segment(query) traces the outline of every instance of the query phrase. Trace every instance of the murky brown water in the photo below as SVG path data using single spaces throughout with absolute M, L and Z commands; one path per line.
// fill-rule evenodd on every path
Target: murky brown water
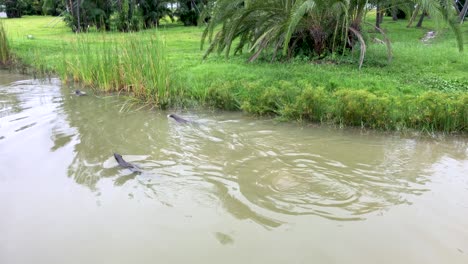
M 0 72 L 0 264 L 30 263 L 354 263 L 468 263 L 468 139 L 461 137 L 421 138 L 385 133 L 298 126 L 253 118 L 236 113 L 182 112 L 182 116 L 197 120 L 196 124 L 183 125 L 167 119 L 167 112 L 145 110 L 125 110 L 123 98 L 104 96 L 78 97 L 71 95 L 72 88 L 60 85 L 59 80 L 45 81 L 30 80 L 25 76 Z M 139 175 L 117 167 L 112 152 L 121 153 L 126 160 L 138 165 L 144 172 Z

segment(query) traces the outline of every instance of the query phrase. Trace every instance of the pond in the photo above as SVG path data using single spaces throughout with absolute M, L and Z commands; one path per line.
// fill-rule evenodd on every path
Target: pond
M 468 139 L 463 136 L 421 136 L 276 122 L 270 119 L 260 119 L 238 113 L 207 111 L 174 111 L 179 115 L 196 122 L 182 124 L 167 117 L 170 112 L 132 106 L 124 97 L 98 94 L 88 91 L 88 96 L 74 96 L 74 87 L 62 84 L 58 79 L 34 80 L 27 76 L 0 70 L 0 263 L 304 263 L 468 263 Z M 119 166 L 112 153 L 121 153 L 125 160 L 139 167 L 143 173 L 138 174 Z

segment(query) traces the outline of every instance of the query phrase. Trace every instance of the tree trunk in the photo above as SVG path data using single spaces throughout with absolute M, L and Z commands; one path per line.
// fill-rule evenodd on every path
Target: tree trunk
M 69 0 L 68 3 L 69 3 L 68 6 L 70 12 L 73 18 L 74 16 L 73 4 L 72 0 Z
M 460 12 L 459 17 L 460 21 L 463 22 L 468 10 L 468 0 L 466 0 L 462 9 Z
M 418 4 L 416 7 L 408 24 L 407 27 L 411 27 L 412 25 L 412 24 L 416 18 L 417 14 L 418 14 L 420 9 L 420 5 Z
M 457 16 L 461 15 L 460 14 L 460 10 L 458 6 L 457 0 L 453 0 L 453 5 L 457 13 Z
M 135 4 L 133 0 L 130 0 L 129 3 L 128 19 L 129 23 L 131 23 L 133 16 L 135 5 Z
M 80 13 L 80 0 L 78 0 L 77 3 L 77 20 L 78 24 L 77 28 L 77 32 L 81 32 L 81 28 Z
M 426 14 L 426 13 L 424 9 L 419 20 L 416 26 L 418 28 L 422 27 L 422 25 L 424 18 Z
M 376 22 L 375 26 L 378 28 L 380 28 L 380 24 L 382 19 L 381 18 L 381 14 L 380 5 L 377 5 L 376 12 Z
M 398 19 L 398 9 L 397 7 L 393 7 L 391 11 L 392 16 L 392 20 L 395 21 L 399 20 Z

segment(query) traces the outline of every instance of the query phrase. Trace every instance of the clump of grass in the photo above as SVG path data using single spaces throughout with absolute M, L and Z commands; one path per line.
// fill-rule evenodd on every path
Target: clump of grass
M 7 65 L 5 64 L 9 64 L 11 56 L 11 53 L 7 37 L 5 29 L 2 22 L 0 20 L 0 64 Z
M 169 65 L 165 55 L 164 44 L 161 40 L 155 37 L 142 41 L 135 36 L 118 41 L 110 39 L 104 34 L 96 46 L 87 36 L 79 36 L 75 41 L 71 42 L 71 46 L 74 51 L 73 54 L 62 52 L 62 63 L 58 64 L 57 73 L 65 80 L 79 81 L 87 85 L 106 92 L 119 92 L 124 91 L 155 105 L 162 107 L 168 107 L 171 103 L 171 99 L 175 89 L 171 89 L 171 82 Z

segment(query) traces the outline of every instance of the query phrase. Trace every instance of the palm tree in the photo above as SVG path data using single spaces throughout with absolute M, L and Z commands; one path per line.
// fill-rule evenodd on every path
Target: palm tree
M 202 46 L 207 37 L 212 42 L 204 57 L 213 51 L 224 52 L 228 56 L 235 39 L 240 39 L 233 53 L 241 52 L 247 45 L 252 54 L 248 61 L 256 60 L 262 52 L 270 52 L 273 60 L 279 53 L 288 58 L 299 54 L 322 57 L 330 53 L 343 52 L 359 42 L 361 46 L 361 51 L 365 51 L 365 44 L 361 32 L 361 23 L 366 12 L 367 0 L 250 0 L 247 6 L 245 0 L 217 0 L 212 18 L 202 37 Z M 214 29 L 221 24 L 221 30 L 214 35 Z
M 365 55 L 366 45 L 361 33 L 362 27 L 362 22 L 367 11 L 369 0 L 225 0 L 217 0 L 212 11 L 212 18 L 202 37 L 202 47 L 207 38 L 210 42 L 205 57 L 215 50 L 219 53 L 224 52 L 226 56 L 230 55 L 233 44 L 237 43 L 234 49 L 234 54 L 241 52 L 246 46 L 252 54 L 248 61 L 254 61 L 263 53 L 269 54 L 273 60 L 281 53 L 284 57 L 289 58 L 298 54 L 303 54 L 307 56 L 322 57 L 328 54 L 344 52 L 357 44 L 360 45 L 361 53 L 360 66 Z M 416 0 L 414 1 L 433 16 L 445 20 L 456 33 L 460 52 L 464 49 L 459 26 L 454 21 L 455 14 L 452 0 Z M 407 1 L 377 0 L 374 4 L 392 3 L 396 5 L 399 3 L 408 5 Z M 221 29 L 214 34 L 217 28 Z

